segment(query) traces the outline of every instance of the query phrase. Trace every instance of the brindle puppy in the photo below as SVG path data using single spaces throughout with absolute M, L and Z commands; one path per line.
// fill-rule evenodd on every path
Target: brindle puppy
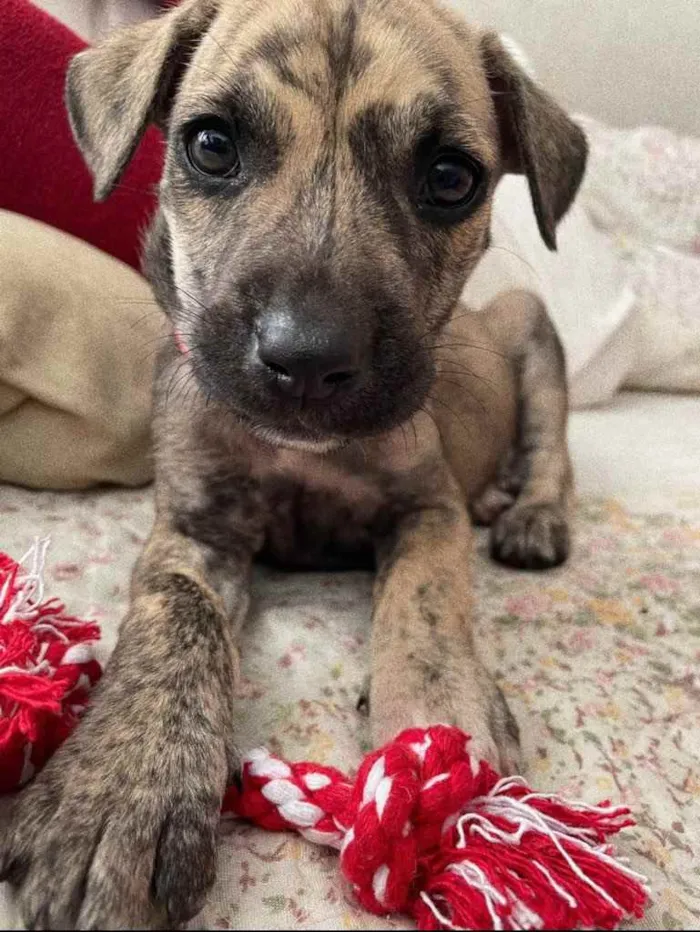
M 584 170 L 586 147 L 582 134 L 510 58 L 495 36 L 469 27 L 431 0 L 187 0 L 157 20 L 131 28 L 73 60 L 66 94 L 77 141 L 94 175 L 97 198 L 111 192 L 148 122 L 162 126 L 168 142 L 159 207 L 146 247 L 147 271 L 176 336 L 160 357 L 156 381 L 157 519 L 135 571 L 131 604 L 111 663 L 83 724 L 33 783 L 5 806 L 0 827 L 0 874 L 14 881 L 26 922 L 34 928 L 155 926 L 182 921 L 198 912 L 214 877 L 216 825 L 223 789 L 236 768 L 233 698 L 238 627 L 246 613 L 251 562 L 259 554 L 289 566 L 336 566 L 377 557 L 369 698 L 372 739 L 380 743 L 407 725 L 454 721 L 474 735 L 478 751 L 506 771 L 518 765 L 518 731 L 503 698 L 474 653 L 469 503 L 482 520 L 491 520 L 493 556 L 515 566 L 546 567 L 561 562 L 567 554 L 566 508 L 571 475 L 565 440 L 566 398 L 562 352 L 541 303 L 527 294 L 507 294 L 480 317 L 459 308 L 460 291 L 488 243 L 492 192 L 503 171 L 526 172 L 541 235 L 553 249 L 556 225 L 572 201 Z

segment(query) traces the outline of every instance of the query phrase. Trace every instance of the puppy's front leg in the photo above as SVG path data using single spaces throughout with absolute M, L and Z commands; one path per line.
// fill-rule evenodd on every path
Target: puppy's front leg
M 0 879 L 9 879 L 17 886 L 20 909 L 29 928 L 162 928 L 196 914 L 214 878 L 216 830 L 223 791 L 236 760 L 233 738 L 233 695 L 237 655 L 234 641 L 237 618 L 247 607 L 247 585 L 251 555 L 243 549 L 226 563 L 226 587 L 216 585 L 223 559 L 161 519 L 134 572 L 131 606 L 121 628 L 115 651 L 83 722 L 41 773 L 0 812 Z
M 471 586 L 472 532 L 466 511 L 456 493 L 402 516 L 392 536 L 379 549 L 379 569 L 375 592 L 371 646 L 370 724 L 373 743 L 378 745 L 392 739 L 403 728 L 441 723 L 457 725 L 473 736 L 475 754 L 488 760 L 504 774 L 516 771 L 519 763 L 518 728 L 500 691 L 474 653 Z

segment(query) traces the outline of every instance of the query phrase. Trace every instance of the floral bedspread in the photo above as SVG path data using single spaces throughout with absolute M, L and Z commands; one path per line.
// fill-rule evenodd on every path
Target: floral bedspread
M 583 500 L 577 513 L 575 552 L 566 567 L 540 576 L 495 567 L 487 558 L 482 536 L 477 569 L 479 642 L 487 665 L 497 673 L 521 727 L 529 780 L 544 791 L 560 790 L 592 802 L 607 797 L 628 802 L 639 823 L 621 839 L 620 848 L 651 881 L 654 903 L 642 927 L 694 928 L 700 916 L 700 495 L 690 495 L 666 514 L 633 514 L 614 501 Z M 253 611 L 244 633 L 244 680 L 239 701 L 241 748 L 264 744 L 290 757 L 313 759 L 351 769 L 357 762 L 367 739 L 355 705 L 365 669 L 371 582 L 366 574 L 288 575 L 259 571 Z M 130 567 L 149 530 L 152 508 L 150 491 L 58 494 L 0 488 L 0 546 L 19 558 L 36 535 L 51 534 L 47 588 L 64 598 L 73 612 L 99 620 L 105 633 L 101 651 L 107 656 L 126 605 Z M 222 824 L 218 883 L 194 928 L 388 928 L 393 924 L 358 912 L 336 873 L 336 855 L 296 839 L 230 823 Z

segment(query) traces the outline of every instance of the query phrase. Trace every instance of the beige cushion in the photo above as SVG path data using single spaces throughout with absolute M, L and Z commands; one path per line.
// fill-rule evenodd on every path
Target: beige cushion
M 57 488 L 80 488 L 102 483 L 141 484 L 151 479 L 150 446 L 150 390 L 154 357 L 160 339 L 165 338 L 164 319 L 145 280 L 129 267 L 74 238 L 45 225 L 5 211 L 0 211 L 0 480 L 34 487 Z

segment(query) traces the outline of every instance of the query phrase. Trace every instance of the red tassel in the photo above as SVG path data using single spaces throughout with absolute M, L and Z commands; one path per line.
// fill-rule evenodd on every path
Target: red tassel
M 32 566 L 28 570 L 5 554 L 0 555 L 0 792 L 7 792 L 17 788 L 42 766 L 75 726 L 88 699 L 89 690 L 102 674 L 100 666 L 93 656 L 91 642 L 99 638 L 99 627 L 67 615 L 63 604 L 56 599 L 42 601 L 43 591 L 42 570 L 48 541 L 40 541 L 23 559 Z

